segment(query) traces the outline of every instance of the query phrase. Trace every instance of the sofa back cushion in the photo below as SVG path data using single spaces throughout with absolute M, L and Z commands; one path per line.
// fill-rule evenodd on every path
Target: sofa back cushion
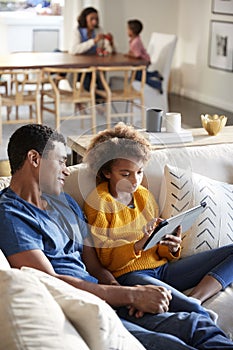
M 214 145 L 189 147 L 172 148 L 157 150 L 152 152 L 151 158 L 145 169 L 145 174 L 143 183 L 154 195 L 156 200 L 158 201 L 160 192 L 161 182 L 163 177 L 164 167 L 167 164 L 180 168 L 186 169 L 222 182 L 233 183 L 233 144 L 218 144 Z M 95 177 L 85 164 L 80 164 L 69 167 L 70 172 L 70 176 L 66 178 L 64 189 L 64 191 L 71 195 L 79 204 L 82 208 L 87 195 L 95 188 Z M 10 177 L 0 177 L 0 190 L 9 185 Z
M 195 172 L 213 179 L 229 183 L 233 183 L 233 144 L 216 144 L 218 145 L 201 146 L 189 147 L 171 148 L 153 151 L 150 160 L 145 169 L 145 174 L 143 183 L 154 195 L 156 200 L 159 200 L 160 189 L 164 171 L 164 166 L 167 164 L 180 168 L 189 169 L 191 172 Z M 65 182 L 64 191 L 68 193 L 83 207 L 83 204 L 88 194 L 95 186 L 95 178 L 91 172 L 85 164 L 80 164 L 69 167 L 71 173 Z
M 10 176 L 6 177 L 7 176 L 4 176 L 0 177 L 0 190 L 4 189 L 5 187 L 9 186 L 11 177 Z
M 218 145 L 199 146 L 191 147 L 171 148 L 153 151 L 152 156 L 145 170 L 145 176 L 147 177 L 148 187 L 158 202 L 164 171 L 164 167 L 168 164 L 177 168 L 180 168 L 188 170 L 210 178 L 224 182 L 233 183 L 233 144 L 216 144 Z
M 205 201 L 207 205 L 202 213 L 198 217 L 190 229 L 184 233 L 182 241 L 182 248 L 181 257 L 188 256 L 207 250 L 230 244 L 233 242 L 233 185 L 211 179 L 202 175 L 195 173 L 191 173 L 185 169 L 178 168 L 167 165 L 165 166 L 164 179 L 163 183 L 161 187 L 160 199 L 161 217 L 166 218 L 176 215 L 197 205 L 201 202 Z
M 7 270 L 11 268 L 8 261 L 4 255 L 1 249 L 0 251 L 0 270 Z

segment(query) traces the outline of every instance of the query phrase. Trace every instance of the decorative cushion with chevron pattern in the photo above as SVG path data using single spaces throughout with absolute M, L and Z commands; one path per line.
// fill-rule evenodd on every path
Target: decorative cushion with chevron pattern
M 202 201 L 207 201 L 207 206 L 202 214 L 198 218 L 194 224 L 188 232 L 184 233 L 181 256 L 188 256 L 205 250 L 214 248 L 233 243 L 233 185 L 217 181 L 190 171 L 166 165 L 164 169 L 164 179 L 160 193 L 161 217 L 166 218 L 173 216 L 198 204 Z

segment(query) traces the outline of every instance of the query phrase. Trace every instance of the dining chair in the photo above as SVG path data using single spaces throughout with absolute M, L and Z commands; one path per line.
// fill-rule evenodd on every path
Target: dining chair
M 43 69 L 43 79 L 49 82 L 51 88 L 46 89 L 42 86 L 41 95 L 41 100 L 42 122 L 43 120 L 43 112 L 46 111 L 55 115 L 55 126 L 57 130 L 60 130 L 60 125 L 62 120 L 73 120 L 75 119 L 83 121 L 85 119 L 91 119 L 92 125 L 92 131 L 94 135 L 96 132 L 96 122 L 95 99 L 96 70 L 94 67 L 84 68 L 53 68 L 47 67 Z M 74 113 L 71 115 L 64 115 L 61 112 L 61 104 L 68 103 L 74 105 Z M 85 78 L 87 74 L 91 75 L 90 91 L 85 90 L 84 85 Z M 83 105 L 84 105 L 90 108 L 83 108 Z
M 4 92 L 7 96 L 8 92 L 8 85 L 7 81 L 3 78 L 2 77 L 0 74 L 0 87 L 3 87 L 4 88 Z
M 39 69 L 21 69 L 17 70 L 0 70 L 0 76 L 4 76 L 4 78 L 12 87 L 8 89 L 7 94 L 0 94 L 0 143 L 2 136 L 2 124 L 12 124 L 37 123 L 41 123 L 40 102 L 40 94 L 41 72 Z M 20 118 L 19 112 L 19 106 L 29 106 L 29 113 L 28 117 L 23 110 L 24 116 Z M 6 107 L 6 118 L 2 119 L 2 113 L 3 107 Z M 34 90 L 28 90 L 27 86 L 33 82 Z M 13 116 L 13 111 L 15 108 L 15 113 Z
M 133 107 L 135 106 L 141 108 L 141 117 L 142 127 L 145 127 L 145 118 L 144 95 L 144 88 L 146 76 L 146 66 L 118 66 L 111 67 L 102 66 L 97 68 L 103 86 L 103 90 L 96 89 L 96 93 L 101 97 L 106 104 L 106 119 L 107 127 L 110 127 L 112 118 L 126 117 L 130 117 L 131 125 L 133 122 Z M 109 79 L 108 73 L 112 74 L 116 74 L 123 82 L 117 89 L 111 89 L 111 79 Z M 130 111 L 127 110 L 123 112 L 121 111 L 118 112 L 114 106 L 114 102 L 122 102 L 130 103 Z M 133 85 L 137 72 L 141 72 L 141 79 L 139 85 L 136 90 Z
M 177 36 L 174 34 L 167 34 L 163 33 L 153 32 L 151 35 L 149 43 L 147 50 L 150 56 L 151 60 L 151 64 L 147 68 L 147 77 L 145 87 L 145 104 L 147 108 L 152 107 L 161 109 L 165 112 L 169 112 L 168 97 L 168 85 L 170 76 L 172 60 L 174 55 L 175 50 L 177 41 Z M 162 80 L 158 79 L 156 76 L 158 72 L 161 74 Z M 156 83 L 162 84 L 160 89 L 156 88 Z M 140 83 L 136 81 L 134 83 L 135 89 Z

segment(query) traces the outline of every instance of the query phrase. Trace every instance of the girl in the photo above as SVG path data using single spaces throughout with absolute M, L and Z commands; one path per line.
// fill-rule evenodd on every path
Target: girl
M 110 270 L 120 284 L 126 285 L 149 284 L 164 286 L 172 291 L 172 298 L 169 311 L 173 312 L 180 311 L 196 312 L 207 314 L 206 310 L 200 304 L 230 284 L 233 280 L 233 244 L 223 247 L 180 259 L 181 239 L 181 228 L 177 228 L 177 235 L 166 235 L 164 240 L 155 246 L 145 251 L 141 248 L 152 232 L 154 227 L 158 221 L 158 207 L 151 193 L 141 185 L 144 166 L 150 157 L 150 145 L 146 139 L 132 127 L 120 123 L 110 130 L 106 130 L 98 134 L 92 141 L 87 151 L 85 161 L 96 174 L 98 187 L 87 197 L 84 210 L 91 227 L 91 231 L 98 256 L 103 266 Z M 188 297 L 182 293 L 180 293 L 190 288 L 194 288 Z M 213 311 L 207 310 L 211 317 L 216 320 L 217 316 Z

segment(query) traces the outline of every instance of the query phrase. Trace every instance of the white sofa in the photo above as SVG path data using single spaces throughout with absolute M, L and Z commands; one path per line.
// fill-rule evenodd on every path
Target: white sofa
M 79 290 L 64 282 L 35 269 L 24 267 L 20 270 L 11 268 L 0 250 L 0 323 L 1 327 L 0 338 L 0 350 L 65 350 L 108 350 L 112 349 L 121 350 L 127 350 L 131 349 L 140 350 L 146 350 L 124 327 L 112 308 L 106 303 L 94 295 L 84 291 Z
M 233 144 L 216 144 L 218 145 L 199 146 L 180 148 L 170 148 L 157 150 L 152 153 L 152 156 L 145 170 L 145 178 L 144 183 L 152 192 L 160 205 L 161 211 L 161 216 L 165 218 L 175 213 L 168 210 L 173 208 L 168 176 L 164 176 L 164 167 L 168 164 L 169 168 L 179 173 L 185 168 L 185 180 L 186 188 L 181 184 L 181 188 L 189 192 L 188 204 L 191 208 L 195 203 L 200 201 L 200 194 L 204 196 L 210 208 L 212 197 L 217 202 L 218 206 L 222 206 L 226 202 L 222 196 L 222 186 L 229 187 L 229 196 L 232 203 L 231 211 L 229 214 L 231 218 L 230 224 L 233 229 L 233 185 L 228 185 L 233 183 Z M 83 207 L 83 202 L 87 195 L 95 185 L 95 179 L 84 164 L 70 166 L 71 175 L 66 180 L 65 187 L 65 191 L 73 196 L 78 203 Z M 224 291 L 222 291 L 204 303 L 204 306 L 209 309 L 213 309 L 219 316 L 217 324 L 232 338 L 233 332 L 233 314 L 229 306 L 233 301 L 233 288 L 229 287 Z M 225 244 L 233 243 L 233 232 L 231 238 L 227 233 L 225 239 L 217 239 L 216 242 L 208 242 L 209 238 L 205 237 L 204 242 L 209 244 L 202 245 L 195 251 L 194 244 L 198 245 L 193 236 L 197 234 L 196 227 L 192 227 L 192 231 L 183 238 L 187 241 L 187 246 L 183 248 L 183 256 L 198 251 Z M 222 225 L 227 221 L 222 219 L 225 212 L 225 208 L 215 209 L 216 220 L 223 221 Z M 220 225 L 215 223 L 215 232 L 212 234 L 222 234 Z M 206 181 L 209 185 L 207 191 L 212 191 L 206 194 L 200 186 L 204 186 Z M 204 215 L 210 218 L 208 210 L 202 214 L 201 221 Z M 179 196 L 179 192 L 174 194 Z M 183 204 L 181 200 L 181 208 Z
M 226 232 L 225 226 L 229 219 L 222 218 L 226 213 L 225 203 L 233 201 L 233 176 L 233 144 L 217 144 L 219 145 L 200 146 L 181 148 L 173 148 L 154 151 L 146 169 L 144 182 L 153 193 L 161 208 L 161 216 L 167 217 L 174 214 L 174 207 L 184 204 L 184 198 L 188 198 L 184 205 L 190 207 L 200 200 L 203 194 L 210 208 L 213 199 L 217 204 L 214 215 L 215 226 L 211 236 L 215 238 L 221 232 L 221 237 L 211 242 L 208 237 L 204 239 L 204 245 L 197 241 L 197 231 L 200 226 L 193 227 L 189 233 L 185 235 L 183 253 L 187 255 L 205 249 L 223 244 L 231 243 L 231 234 L 222 235 L 222 231 Z M 102 314 L 102 318 L 94 315 L 93 320 L 99 324 L 99 319 L 106 323 L 103 313 L 107 309 L 113 320 L 106 330 L 111 334 L 112 326 L 117 323 L 116 329 L 112 334 L 119 334 L 122 330 L 108 307 L 96 297 L 92 299 L 88 293 L 78 291 L 60 281 L 56 282 L 50 277 L 32 269 L 26 269 L 19 271 L 13 269 L 3 272 L 3 264 L 0 259 L 0 298 L 2 302 L 8 293 L 3 294 L 2 286 L 10 276 L 13 281 L 18 280 L 22 281 L 22 276 L 26 276 L 26 287 L 29 282 L 27 278 L 28 274 L 36 280 L 37 285 L 43 284 L 62 309 L 66 320 L 59 320 L 63 325 L 63 334 L 77 336 L 81 339 L 80 349 L 96 349 L 100 348 L 105 349 L 111 348 L 107 341 L 112 337 L 99 337 L 99 347 L 93 343 L 93 337 L 97 337 L 98 331 L 88 333 L 88 326 L 92 316 L 83 319 L 85 313 L 80 312 L 80 305 L 88 304 L 88 312 L 97 307 L 93 305 L 97 303 L 98 316 Z M 85 198 L 95 185 L 95 179 L 84 164 L 69 166 L 71 174 L 66 180 L 65 189 L 82 207 Z M 217 323 L 231 338 L 233 334 L 233 315 L 230 307 L 233 301 L 233 290 L 230 285 L 226 290 L 219 293 L 204 303 L 204 306 L 217 312 L 219 316 Z M 17 302 L 7 299 L 8 303 L 4 302 L 0 303 L 0 315 L 1 325 L 9 311 Z M 127 332 L 123 342 L 116 349 L 130 349 L 134 340 Z M 0 345 L 0 349 L 24 349 L 13 345 L 8 347 Z M 9 179 L 0 179 L 0 188 L 8 184 Z M 202 220 L 210 222 L 211 215 L 207 210 L 204 214 L 208 220 Z M 24 316 L 22 312 L 16 312 L 14 316 L 19 318 Z M 233 204 L 228 215 L 233 220 Z M 29 288 L 26 297 L 35 292 Z M 133 349 L 141 348 L 139 344 L 135 342 Z M 34 349 L 35 343 L 26 349 Z M 53 313 L 48 310 L 48 319 Z M 13 284 L 9 282 L 8 288 L 12 288 Z M 0 335 L 0 344 L 3 344 L 3 340 Z M 222 197 L 225 190 L 227 198 Z M 74 311 L 77 306 L 80 313 Z M 171 176 L 175 176 L 175 180 L 171 180 Z M 166 170 L 164 176 L 164 168 L 167 164 Z M 228 226 L 233 227 L 233 221 Z M 55 349 L 49 346 L 45 349 Z M 73 299 L 78 305 L 74 306 Z M 71 345 L 65 349 L 72 349 Z M 175 190 L 171 187 L 175 184 Z M 185 188 L 185 194 L 181 193 Z M 15 293 L 23 290 L 16 290 Z M 4 313 L 2 310 L 5 304 Z M 68 321 L 72 321 L 72 325 Z

